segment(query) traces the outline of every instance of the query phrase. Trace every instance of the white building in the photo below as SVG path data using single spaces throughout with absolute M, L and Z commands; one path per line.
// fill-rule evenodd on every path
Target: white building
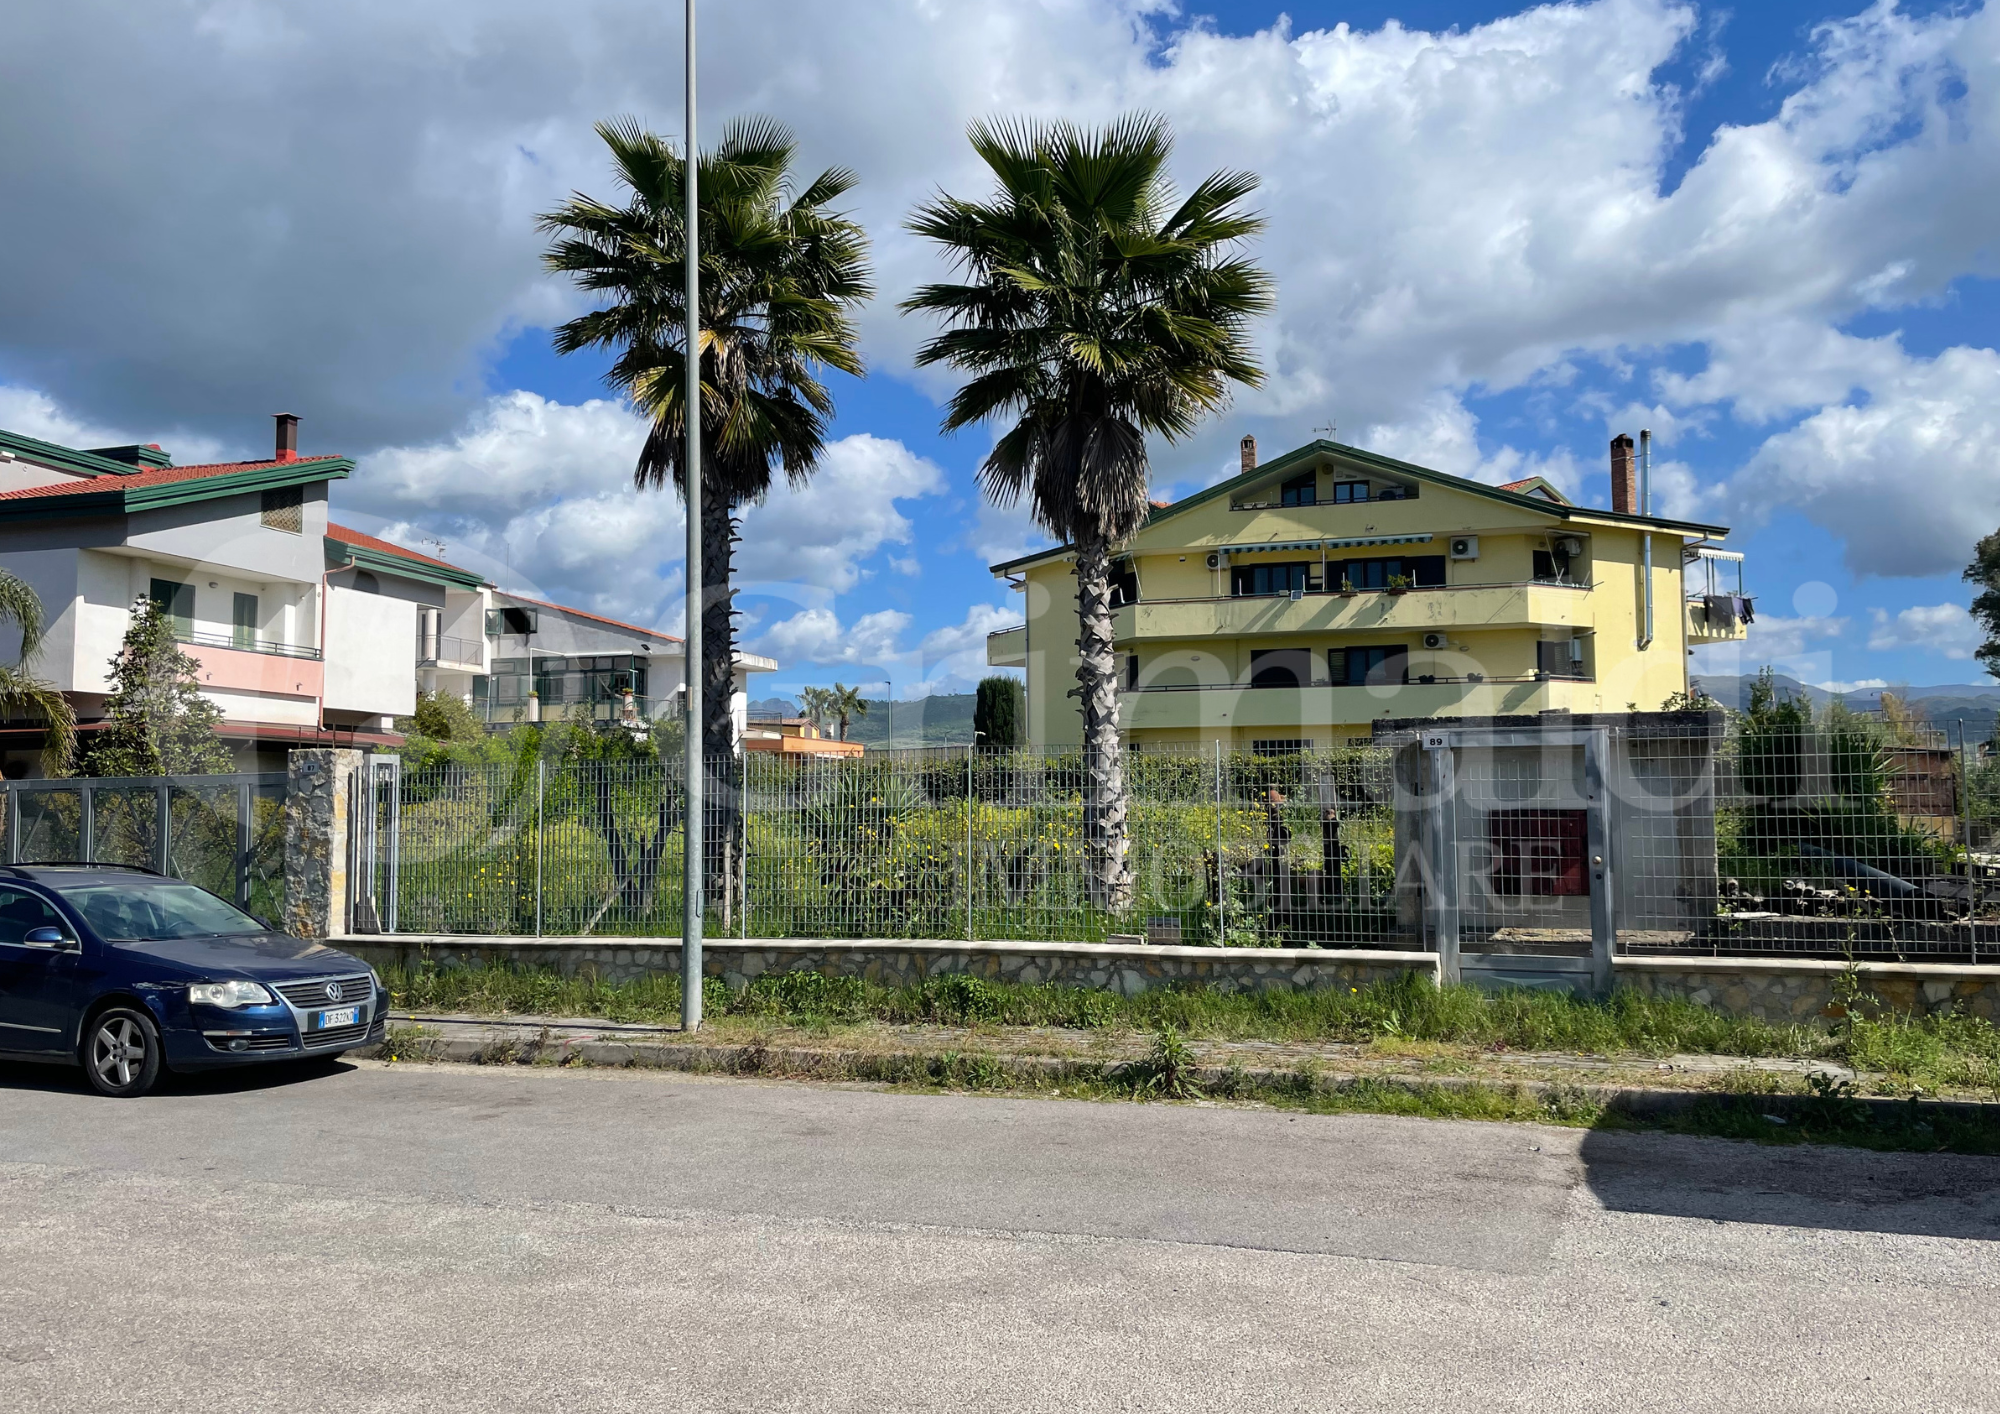
M 348 457 L 297 455 L 295 417 L 279 414 L 274 455 L 263 461 L 177 467 L 156 445 L 74 450 L 0 430 L 0 565 L 30 583 L 42 601 L 49 626 L 34 671 L 69 695 L 85 736 L 102 717 L 110 670 L 136 601 L 150 597 L 167 610 L 243 768 L 276 768 L 292 746 L 327 743 L 394 746 L 393 719 L 413 712 L 419 687 L 457 692 L 493 722 L 562 717 L 656 717 L 672 711 L 685 682 L 683 644 L 669 635 L 500 591 L 479 575 L 328 521 L 329 487 L 354 469 Z M 37 772 L 43 732 L 30 722 L 0 723 L 0 764 L 11 777 Z M 739 655 L 734 703 L 741 733 L 747 674 L 776 668 L 773 660 Z

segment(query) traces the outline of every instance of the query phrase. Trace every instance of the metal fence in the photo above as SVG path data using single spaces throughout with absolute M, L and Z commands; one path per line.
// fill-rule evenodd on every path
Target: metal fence
M 138 865 L 199 884 L 261 918 L 276 922 L 284 911 L 283 857 L 285 772 L 137 778 L 66 778 L 0 782 L 0 820 L 6 862 L 100 862 Z
M 708 766 L 708 930 L 718 936 L 1084 940 L 1134 934 L 1154 943 L 1428 947 L 1522 982 L 1539 971 L 1600 971 L 1611 952 L 1956 958 L 2000 955 L 2000 881 L 1962 841 L 2000 817 L 2000 770 L 1974 761 L 1957 744 L 1855 717 L 1757 722 L 1697 712 L 1605 716 L 1583 734 L 1560 723 L 1526 726 L 1501 740 L 1459 723 L 1386 737 L 1369 746 L 1275 754 L 1143 750 L 1126 754 L 1133 905 L 1114 913 L 1092 903 L 1084 836 L 1084 762 L 1076 753 L 925 751 L 799 761 L 757 754 Z M 511 766 L 434 768 L 401 776 L 393 926 L 409 932 L 669 936 L 679 932 L 683 793 L 677 762 L 526 763 Z

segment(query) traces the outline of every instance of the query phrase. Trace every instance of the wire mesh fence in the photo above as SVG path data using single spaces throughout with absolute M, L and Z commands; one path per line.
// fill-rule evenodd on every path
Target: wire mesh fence
M 1085 834 L 1085 763 L 1079 753 L 928 751 L 800 760 L 758 754 L 708 762 L 705 926 L 714 936 L 1078 940 L 1134 935 L 1155 943 L 1251 946 L 1428 947 L 1428 897 L 1448 882 L 1468 951 L 1589 953 L 1593 895 L 1603 892 L 1619 952 L 1961 958 L 2000 944 L 2000 876 L 1990 878 L 1979 825 L 2000 822 L 2000 773 L 1939 734 L 1897 730 L 1856 715 L 1747 718 L 1695 711 L 1609 718 L 1601 808 L 1573 746 L 1458 749 L 1450 855 L 1426 860 L 1420 788 L 1397 739 L 1322 752 L 1128 751 L 1129 904 L 1113 908 L 1094 884 Z M 410 932 L 670 936 L 679 932 L 684 794 L 677 760 L 429 768 L 402 776 L 398 926 Z M 1602 861 L 1592 859 L 1591 809 L 1602 808 Z
M 12 863 L 87 862 L 135 865 L 194 882 L 273 923 L 284 913 L 284 804 L 287 779 L 282 772 L 158 778 L 75 778 L 0 782 L 0 856 Z
M 708 762 L 705 915 L 710 932 L 763 937 L 883 937 L 1099 940 L 1127 929 L 1160 943 L 1386 944 L 1394 923 L 1388 753 L 1362 749 L 1284 757 L 1150 753 L 1128 755 L 1131 904 L 1115 909 L 1094 900 L 1084 835 L 1084 764 L 1080 754 L 930 751 L 797 761 L 758 755 Z M 617 935 L 677 932 L 681 916 L 681 840 L 686 797 L 677 761 L 439 768 L 404 775 L 402 789 L 398 915 L 403 931 Z

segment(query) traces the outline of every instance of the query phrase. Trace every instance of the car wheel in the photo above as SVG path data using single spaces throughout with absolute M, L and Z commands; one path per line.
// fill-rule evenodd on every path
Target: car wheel
M 131 1007 L 113 1007 L 96 1016 L 87 1030 L 81 1053 L 87 1077 L 98 1093 L 115 1098 L 137 1097 L 146 1093 L 155 1085 L 162 1067 L 161 1041 L 157 1026 L 147 1013 Z

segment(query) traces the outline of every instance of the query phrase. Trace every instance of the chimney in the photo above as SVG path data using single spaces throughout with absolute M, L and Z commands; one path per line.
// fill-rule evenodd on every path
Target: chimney
M 1620 434 L 1610 442 L 1611 484 L 1612 511 L 1627 514 L 1638 514 L 1637 478 L 1633 440 L 1628 434 Z
M 1247 434 L 1240 440 L 1240 473 L 1253 472 L 1258 464 L 1257 445 L 1254 435 Z
M 275 447 L 274 460 L 278 462 L 292 462 L 298 459 L 297 442 L 298 416 L 290 413 L 274 414 L 275 430 Z

